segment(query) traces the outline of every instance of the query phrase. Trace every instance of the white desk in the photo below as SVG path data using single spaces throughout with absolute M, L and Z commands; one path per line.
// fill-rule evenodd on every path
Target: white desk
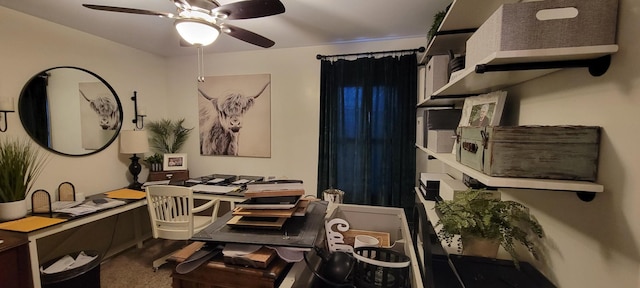
M 38 257 L 38 245 L 37 240 L 57 233 L 77 227 L 106 218 L 115 215 L 144 206 L 146 206 L 146 200 L 143 199 L 119 206 L 100 211 L 73 219 L 54 225 L 26 233 L 29 241 L 29 248 L 31 267 L 31 271 L 34 287 L 37 288 L 41 287 L 40 273 L 39 269 L 40 263 Z M 134 217 L 135 243 L 141 249 L 144 240 L 140 231 L 140 217 Z
M 229 202 L 230 204 L 230 210 L 233 211 L 235 207 L 235 204 L 238 203 L 242 202 L 246 200 L 247 199 L 241 196 L 231 196 L 223 194 L 219 194 L 205 193 L 194 192 L 194 198 L 197 199 L 213 200 L 218 199 L 221 201 Z
M 38 258 L 38 244 L 37 240 L 61 232 L 87 224 L 141 207 L 146 206 L 146 199 L 136 201 L 120 206 L 100 211 L 87 215 L 82 216 L 47 227 L 26 233 L 29 241 L 29 250 L 31 266 L 31 272 L 35 288 L 41 288 L 40 272 L 39 270 L 40 262 Z M 235 209 L 235 204 L 244 201 L 245 197 L 203 193 L 194 193 L 195 198 L 204 199 L 219 199 L 230 203 L 231 210 Z M 128 248 L 135 244 L 139 248 L 143 248 L 143 241 L 147 239 L 141 232 L 141 221 L 147 221 L 149 218 L 139 215 L 135 215 L 134 218 L 135 239 L 133 243 L 127 243 L 123 249 Z

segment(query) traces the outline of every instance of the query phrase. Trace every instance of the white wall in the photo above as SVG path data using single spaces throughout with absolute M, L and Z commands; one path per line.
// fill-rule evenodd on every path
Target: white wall
M 130 99 L 134 90 L 139 92 L 142 104 L 147 106 L 149 111 L 164 111 L 167 92 L 166 59 L 156 56 L 62 26 L 28 16 L 0 6 L 0 85 L 0 97 L 13 97 L 16 108 L 22 87 L 32 76 L 41 71 L 55 66 L 75 66 L 87 69 L 101 76 L 114 88 L 123 105 L 123 130 L 133 130 L 133 103 Z M 34 189 L 45 189 L 51 193 L 55 192 L 59 184 L 64 181 L 71 181 L 78 191 L 87 195 L 91 195 L 123 187 L 129 183 L 131 177 L 127 169 L 130 155 L 120 155 L 117 140 L 106 149 L 96 154 L 85 157 L 68 157 L 49 153 L 49 162 L 41 176 L 35 183 Z M 0 134 L 0 137 L 28 137 L 21 124 L 18 112 L 8 114 L 8 132 Z M 141 175 L 142 179 L 146 179 L 147 169 Z
M 604 193 L 598 193 L 593 202 L 583 202 L 572 192 L 505 189 L 501 198 L 515 200 L 529 206 L 546 231 L 545 250 L 542 260 L 534 264 L 559 287 L 623 287 L 627 288 L 640 287 L 640 211 L 637 207 L 640 200 L 640 176 L 640 150 L 636 148 L 640 138 L 637 126 L 640 122 L 640 61 L 637 53 L 640 49 L 638 18 L 640 14 L 640 2 L 632 0 L 620 0 L 617 40 L 620 51 L 612 56 L 611 66 L 605 75 L 593 78 L 585 68 L 567 69 L 509 88 L 507 106 L 503 115 L 507 120 L 507 125 L 593 125 L 602 127 L 598 178 L 597 182 L 605 186 Z M 424 158 L 417 163 L 422 172 L 435 167 L 430 160 L 427 166 L 424 152 L 418 151 L 417 156 Z
M 300 179 L 304 181 L 307 194 L 316 195 L 319 124 L 319 99 L 320 61 L 315 58 L 317 54 L 327 55 L 347 53 L 417 48 L 426 44 L 424 38 L 352 44 L 351 45 L 306 47 L 291 49 L 280 49 L 205 55 L 205 76 L 271 74 L 271 158 L 232 157 L 226 156 L 199 156 L 197 101 L 197 56 L 176 57 L 169 60 L 169 79 L 172 79 L 169 86 L 167 104 L 172 109 L 166 113 L 172 117 L 186 117 L 186 127 L 197 127 L 183 149 L 188 155 L 190 176 L 201 176 L 213 173 L 285 177 L 291 179 Z M 243 141 L 241 129 L 240 142 Z M 231 41 L 235 39 L 224 39 Z
M 636 146 L 640 139 L 637 126 L 640 121 L 640 61 L 636 55 L 640 48 L 637 38 L 640 3 L 634 0 L 621 0 L 618 40 L 621 50 L 614 55 L 611 67 L 605 75 L 598 78 L 589 76 L 586 69 L 567 69 L 509 89 L 510 102 L 505 112 L 518 124 L 575 124 L 603 126 L 598 182 L 604 184 L 606 192 L 598 194 L 593 202 L 582 202 L 572 193 L 556 191 L 510 192 L 502 197 L 515 199 L 528 205 L 547 231 L 547 250 L 545 261 L 536 264 L 560 287 L 640 287 L 640 219 L 637 205 L 640 201 L 640 155 Z M 165 59 L 22 14 L 0 7 L 0 97 L 14 97 L 16 101 L 24 83 L 34 74 L 46 68 L 62 65 L 78 66 L 93 71 L 108 81 L 118 93 L 124 107 L 124 129 L 132 129 L 133 106 L 129 98 L 136 89 L 150 119 L 186 117 L 188 126 L 197 127 L 196 56 Z M 422 38 L 405 40 L 316 47 L 205 55 L 205 75 L 229 75 L 270 73 L 272 77 L 272 158 L 243 158 L 212 156 L 199 156 L 197 137 L 191 137 L 185 147 L 191 174 L 197 176 L 212 173 L 229 173 L 282 176 L 304 179 L 307 193 L 315 193 L 316 179 L 318 127 L 319 63 L 315 55 L 411 48 L 427 45 Z M 53 191 L 61 181 L 72 181 L 79 190 L 89 195 L 125 186 L 129 181 L 127 156 L 118 154 L 117 142 L 100 153 L 87 157 L 64 157 L 51 154 L 51 161 L 35 187 Z M 8 115 L 9 130 L 0 137 L 15 136 L 27 137 L 16 112 Z M 141 176 L 144 180 L 148 171 L 144 169 Z
M 548 238 L 547 268 L 540 265 L 560 287 L 640 287 L 640 210 L 637 206 L 640 201 L 640 177 L 640 151 L 637 147 L 640 140 L 638 125 L 640 121 L 640 61 L 638 55 L 640 48 L 638 18 L 640 11 L 640 1 L 620 0 L 617 42 L 621 50 L 612 56 L 611 68 L 601 77 L 591 77 L 586 69 L 566 69 L 510 89 L 508 95 L 517 97 L 510 106 L 520 113 L 512 117 L 521 125 L 535 124 L 546 125 L 596 125 L 602 127 L 598 178 L 597 182 L 604 185 L 605 193 L 599 193 L 593 201 L 586 203 L 579 200 L 574 193 L 552 191 L 529 193 L 516 191 L 502 197 L 520 200 L 529 206 L 545 228 Z

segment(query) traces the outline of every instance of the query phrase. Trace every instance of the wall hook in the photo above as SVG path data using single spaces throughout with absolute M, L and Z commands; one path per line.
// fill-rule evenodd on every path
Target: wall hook
M 134 91 L 133 95 L 131 99 L 134 103 L 134 119 L 131 121 L 135 124 L 137 129 L 143 129 L 144 125 L 144 117 L 146 117 L 144 111 L 140 110 L 141 111 L 138 110 L 137 99 L 137 91 Z
M 1 99 L 0 102 L 0 114 L 1 112 L 0 118 L 3 123 L 2 127 L 0 127 L 0 132 L 6 132 L 7 128 L 8 128 L 7 113 L 15 112 L 13 100 L 13 98 L 7 98 L 5 99 Z

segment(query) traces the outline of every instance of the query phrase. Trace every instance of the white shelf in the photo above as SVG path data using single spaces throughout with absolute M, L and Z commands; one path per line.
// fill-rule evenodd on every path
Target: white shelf
M 416 144 L 417 148 L 423 151 L 441 161 L 445 164 L 477 180 L 485 185 L 492 187 L 515 188 L 523 189 L 546 190 L 556 190 L 582 192 L 604 192 L 604 186 L 596 183 L 585 181 L 556 180 L 550 179 L 518 178 L 492 177 L 462 164 L 456 161 L 456 155 L 449 153 L 437 153 Z
M 453 98 L 449 97 L 439 98 L 431 96 L 417 104 L 417 108 L 424 107 L 451 107 L 453 106 L 458 107 L 462 107 L 462 106 L 466 97 L 457 98 Z
M 516 71 L 499 71 L 480 73 L 475 72 L 475 64 L 472 67 L 468 67 L 454 80 L 446 84 L 434 93 L 435 96 L 479 94 L 486 93 L 507 87 L 533 79 L 556 71 L 561 69 L 518 70 Z M 597 46 L 571 47 L 527 50 L 505 51 L 501 51 L 495 52 L 477 64 L 495 65 L 510 64 L 543 62 L 560 61 L 585 60 L 594 59 L 614 53 L 618 51 L 618 45 L 601 45 Z
M 469 29 L 478 29 L 502 4 L 519 2 L 521 0 L 455 0 L 452 4 L 447 14 L 443 20 L 438 30 L 442 32 Z M 447 54 L 452 48 L 454 52 L 459 53 L 464 51 L 466 41 L 473 33 L 463 33 L 461 34 L 455 34 L 439 35 L 435 36 L 429 45 L 421 60 L 422 63 L 426 63 L 426 57 L 433 55 L 438 55 Z

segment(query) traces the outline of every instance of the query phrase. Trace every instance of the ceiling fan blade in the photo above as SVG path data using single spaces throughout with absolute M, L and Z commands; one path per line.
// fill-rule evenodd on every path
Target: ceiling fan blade
M 194 6 L 200 8 L 210 11 L 220 6 L 217 2 L 214 2 L 210 0 L 173 0 L 176 1 L 185 2 L 189 4 L 190 6 Z
M 81 4 L 85 7 L 91 9 L 104 11 L 117 12 L 135 14 L 148 15 L 164 17 L 169 18 L 174 18 L 175 15 L 171 13 L 159 12 L 147 10 L 131 8 L 108 6 L 88 4 Z
M 228 31 L 224 33 L 238 39 L 261 47 L 266 48 L 272 47 L 276 43 L 271 40 L 253 32 L 228 24 L 224 24 L 221 28 L 222 31 Z
M 227 19 L 233 20 L 238 19 L 243 19 L 256 18 L 280 14 L 285 12 L 285 6 L 278 0 L 246 0 L 248 1 L 243 1 L 226 4 L 212 10 L 214 14 L 217 13 L 221 13 L 227 15 Z

